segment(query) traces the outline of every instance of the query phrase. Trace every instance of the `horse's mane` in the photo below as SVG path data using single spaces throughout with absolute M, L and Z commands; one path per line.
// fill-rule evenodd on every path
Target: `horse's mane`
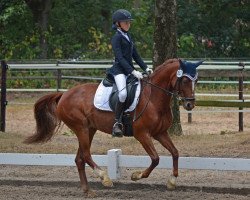
M 155 69 L 154 72 L 159 72 L 168 65 L 172 63 L 180 61 L 177 59 L 169 59 L 167 60 L 162 64 Z

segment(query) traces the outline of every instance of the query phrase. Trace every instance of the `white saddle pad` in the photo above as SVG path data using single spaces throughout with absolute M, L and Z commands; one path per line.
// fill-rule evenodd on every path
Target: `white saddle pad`
M 109 105 L 109 97 L 112 91 L 112 87 L 105 87 L 103 84 L 103 80 L 99 85 L 96 91 L 94 99 L 94 106 L 98 109 L 106 111 L 112 111 Z M 134 110 L 139 100 L 140 90 L 141 92 L 141 85 L 139 81 L 138 84 L 136 92 L 135 97 L 132 104 L 126 111 L 126 112 L 130 112 Z

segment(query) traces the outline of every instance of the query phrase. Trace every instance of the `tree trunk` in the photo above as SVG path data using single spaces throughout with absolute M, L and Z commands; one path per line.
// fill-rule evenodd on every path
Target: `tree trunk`
M 180 116 L 179 103 L 178 96 L 174 95 L 173 94 L 172 103 L 172 107 L 173 119 L 172 126 L 168 129 L 168 133 L 171 135 L 182 135 L 182 129 L 180 121 Z
M 177 53 L 177 33 L 176 26 L 177 28 L 176 9 L 177 9 L 176 0 L 156 0 L 155 13 L 155 23 L 154 44 L 154 55 L 153 60 L 154 66 L 158 66 L 164 62 L 167 59 L 176 57 Z
M 33 14 L 34 20 L 38 29 L 39 34 L 40 38 L 40 47 L 41 51 L 40 58 L 45 59 L 47 58 L 48 45 L 47 42 L 46 34 L 48 30 L 48 26 L 49 14 L 51 10 L 52 6 L 52 1 L 54 0 L 25 0 L 26 3 L 31 10 L 32 14 Z
M 176 0 L 155 0 L 155 22 L 154 45 L 154 51 L 153 64 L 155 68 L 164 62 L 166 59 L 175 58 L 177 54 L 177 29 L 176 31 L 177 25 L 177 5 Z M 171 128 L 167 131 L 171 134 L 182 135 L 182 128 L 180 122 L 180 117 L 179 104 L 178 100 L 174 97 L 173 100 L 173 104 L 172 108 L 173 112 L 173 123 Z
M 103 24 L 103 30 L 104 34 L 108 35 L 110 30 L 111 25 L 110 24 L 109 17 L 110 19 L 110 10 L 109 10 L 105 8 L 101 9 L 101 14 L 104 19 Z

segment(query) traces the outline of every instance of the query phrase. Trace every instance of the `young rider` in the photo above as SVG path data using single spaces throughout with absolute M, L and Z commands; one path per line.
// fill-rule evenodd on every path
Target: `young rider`
M 111 41 L 114 54 L 115 58 L 115 61 L 112 67 L 108 70 L 108 74 L 114 75 L 113 76 L 119 92 L 118 97 L 119 98 L 115 109 L 115 123 L 113 127 L 112 135 L 115 137 L 123 137 L 122 124 L 122 116 L 124 111 L 126 96 L 127 98 L 126 81 L 126 77 L 131 74 L 135 76 L 138 79 L 142 79 L 143 77 L 141 72 L 136 70 L 133 64 L 133 59 L 140 67 L 144 71 L 148 73 L 152 73 L 152 70 L 148 68 L 139 55 L 129 33 L 128 32 L 130 28 L 131 22 L 133 20 L 130 12 L 123 9 L 119 9 L 113 13 L 112 20 L 113 20 L 113 24 L 112 28 L 117 31 L 116 32 Z

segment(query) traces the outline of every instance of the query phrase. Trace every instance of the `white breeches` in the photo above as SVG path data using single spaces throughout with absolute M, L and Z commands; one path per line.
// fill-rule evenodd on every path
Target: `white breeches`
M 118 90 L 119 93 L 118 96 L 120 102 L 125 102 L 125 101 L 127 97 L 126 82 L 126 76 L 123 74 L 117 74 L 119 75 L 115 75 L 114 77 Z

